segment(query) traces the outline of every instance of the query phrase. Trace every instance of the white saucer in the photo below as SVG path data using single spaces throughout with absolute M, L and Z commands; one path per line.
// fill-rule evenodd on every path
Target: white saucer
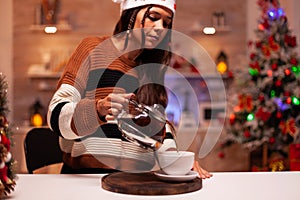
M 153 173 L 160 179 L 166 181 L 174 181 L 178 182 L 183 181 L 189 181 L 195 179 L 198 175 L 198 173 L 194 171 L 190 171 L 188 174 L 184 175 L 170 175 L 163 173 L 165 172 L 158 171 Z

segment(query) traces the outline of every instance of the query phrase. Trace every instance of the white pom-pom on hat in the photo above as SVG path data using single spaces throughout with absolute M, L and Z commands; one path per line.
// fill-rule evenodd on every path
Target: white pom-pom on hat
M 173 13 L 174 14 L 175 14 L 176 6 L 176 0 L 111 0 L 116 3 L 120 3 L 121 11 L 129 9 L 146 5 L 154 4 L 155 5 L 160 5 L 170 9 Z

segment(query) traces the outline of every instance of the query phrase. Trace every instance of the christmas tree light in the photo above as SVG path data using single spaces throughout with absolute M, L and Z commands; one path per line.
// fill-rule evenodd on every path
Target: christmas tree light
M 299 98 L 298 98 L 294 96 L 292 98 L 292 103 L 295 105 L 300 105 L 300 103 Z
M 247 121 L 253 121 L 254 119 L 254 115 L 255 114 L 251 113 L 247 115 Z

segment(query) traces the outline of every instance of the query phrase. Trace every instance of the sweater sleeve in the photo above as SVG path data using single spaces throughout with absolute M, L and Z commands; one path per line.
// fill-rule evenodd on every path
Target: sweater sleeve
M 84 97 L 86 89 L 88 76 L 90 68 L 89 61 L 89 57 L 90 53 L 97 44 L 99 44 L 99 39 L 93 38 L 87 38 L 82 41 L 69 60 L 58 84 L 58 88 L 51 100 L 49 105 L 47 119 L 48 124 L 52 130 L 67 139 L 76 139 L 95 132 L 96 130 L 102 122 L 99 118 L 96 111 L 95 99 L 89 99 Z

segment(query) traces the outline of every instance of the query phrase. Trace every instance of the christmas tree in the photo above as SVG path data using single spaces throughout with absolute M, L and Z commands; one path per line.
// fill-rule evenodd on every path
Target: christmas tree
M 3 196 L 7 195 L 14 189 L 15 183 L 14 179 L 15 177 L 13 170 L 14 161 L 10 152 L 11 144 L 11 140 L 12 132 L 9 126 L 9 125 L 8 121 L 6 117 L 9 110 L 7 104 L 7 93 L 8 85 L 6 81 L 5 82 L 5 78 L 0 72 L 0 200 Z
M 257 3 L 261 11 L 256 32 L 257 37 L 256 41 L 250 41 L 249 46 L 250 50 L 249 63 L 247 74 L 243 77 L 244 81 L 242 88 L 238 92 L 236 104 L 233 108 L 228 120 L 227 129 L 227 137 L 222 145 L 225 147 L 235 142 L 241 143 L 250 150 L 252 150 L 263 145 L 267 145 L 268 155 L 275 153 L 279 153 L 284 157 L 288 157 L 288 150 L 289 144 L 297 142 L 298 131 L 300 124 L 300 62 L 296 52 L 296 38 L 289 29 L 287 17 L 278 0 L 258 0 Z

